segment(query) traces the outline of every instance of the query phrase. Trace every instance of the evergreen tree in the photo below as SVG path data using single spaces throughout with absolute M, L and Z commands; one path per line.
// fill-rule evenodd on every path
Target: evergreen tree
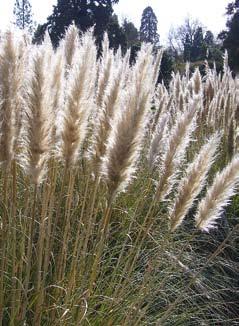
M 204 42 L 208 48 L 209 47 L 210 47 L 214 45 L 214 37 L 213 33 L 209 30 L 207 31 L 206 32 L 204 38 Z
M 149 6 L 144 9 L 141 20 L 140 33 L 140 40 L 144 42 L 148 42 L 153 44 L 155 45 L 159 45 L 159 35 L 157 32 L 157 27 L 158 21 L 153 9 Z
M 219 38 L 223 40 L 223 45 L 224 49 L 227 49 L 229 54 L 229 63 L 231 67 L 235 72 L 239 72 L 239 62 L 238 57 L 239 59 L 239 0 L 235 0 L 237 1 L 230 3 L 227 7 L 226 13 L 228 16 L 227 25 L 226 23 L 227 29 L 227 30 L 222 32 L 219 34 Z
M 186 62 L 190 62 L 191 60 L 192 44 L 192 42 L 189 34 L 187 33 L 185 38 L 184 45 L 184 49 L 183 53 L 184 61 Z
M 173 54 L 171 50 L 170 49 L 166 49 L 163 53 L 163 55 L 161 63 L 160 70 L 158 78 L 158 82 L 164 82 L 165 86 L 167 86 L 168 88 L 172 75 L 172 73 L 174 69 L 174 65 L 175 63 Z
M 115 49 L 119 48 L 120 45 L 122 50 L 124 52 L 125 52 L 127 47 L 127 43 L 126 36 L 123 29 L 119 24 L 117 15 L 113 15 L 110 19 L 109 24 L 107 28 L 108 35 L 109 37 L 110 47 Z
M 139 44 L 139 34 L 137 29 L 134 24 L 126 19 L 124 19 L 122 26 L 124 33 L 126 37 L 127 43 L 127 47 L 131 47 L 137 44 Z
M 204 47 L 204 39 L 203 34 L 202 27 L 198 27 L 195 33 L 192 45 L 191 54 L 191 61 L 203 60 L 205 57 L 206 53 L 204 53 L 205 48 Z
M 102 39 L 105 30 L 106 31 L 110 22 L 113 12 L 112 4 L 119 2 L 116 0 L 58 0 L 56 6 L 54 6 L 53 13 L 47 19 L 47 23 L 38 27 L 37 31 L 35 35 L 35 41 L 39 42 L 43 37 L 46 30 L 48 30 L 51 39 L 54 46 L 58 45 L 60 40 L 64 35 L 67 27 L 74 22 L 79 29 L 83 32 L 87 30 L 90 27 L 95 25 L 95 35 L 99 44 Z
M 137 54 L 141 47 L 141 41 L 140 43 L 139 33 L 137 29 L 134 24 L 126 19 L 124 19 L 122 26 L 123 31 L 125 35 L 126 39 L 127 48 L 130 48 L 131 52 L 130 53 L 130 62 L 132 65 L 135 61 Z
M 14 22 L 17 27 L 22 30 L 26 29 L 27 30 L 31 33 L 33 32 L 33 26 L 32 11 L 32 7 L 30 2 L 28 1 L 30 0 L 16 0 L 15 5 L 14 3 L 14 8 L 13 12 L 15 17 L 15 22 Z
M 203 54 L 207 59 L 208 60 L 212 60 L 213 58 L 213 53 L 216 51 L 214 51 L 217 45 L 215 43 L 214 37 L 213 33 L 209 30 L 207 31 L 206 32 L 204 37 L 203 48 Z

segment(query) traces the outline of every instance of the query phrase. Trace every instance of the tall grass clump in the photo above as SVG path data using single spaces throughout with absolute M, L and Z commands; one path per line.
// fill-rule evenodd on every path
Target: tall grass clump
M 108 36 L 104 36 L 100 56 L 91 29 L 80 36 L 78 29 L 72 24 L 57 49 L 53 49 L 48 36 L 40 45 L 31 45 L 24 36 L 16 38 L 14 31 L 7 31 L 0 40 L 0 254 L 0 323 L 4 325 L 194 325 L 237 323 L 238 295 L 236 278 L 238 223 L 236 216 L 239 210 L 237 191 L 239 176 L 238 148 L 237 144 L 239 85 L 238 79 L 232 77 L 225 54 L 224 72 L 219 75 L 205 63 L 206 75 L 202 78 L 197 68 L 191 75 L 187 64 L 185 74 L 174 73 L 169 88 L 156 83 L 163 51 L 156 52 L 150 44 L 143 44 L 134 64 L 130 64 L 130 53 L 110 50 Z

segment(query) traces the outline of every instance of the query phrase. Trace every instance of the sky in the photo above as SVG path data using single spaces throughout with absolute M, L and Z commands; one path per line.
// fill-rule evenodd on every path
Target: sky
M 176 26 L 182 24 L 185 18 L 189 16 L 193 18 L 197 18 L 206 28 L 211 30 L 215 34 L 219 33 L 225 26 L 226 20 L 225 9 L 230 0 L 120 0 L 118 4 L 114 6 L 114 10 L 118 16 L 121 23 L 123 18 L 126 18 L 131 21 L 139 28 L 142 13 L 145 7 L 150 6 L 152 7 L 158 19 L 158 30 L 162 44 L 166 44 L 168 32 L 172 26 Z M 33 8 L 34 19 L 39 23 L 45 22 L 47 16 L 51 14 L 53 5 L 57 3 L 57 0 L 30 0 Z M 13 7 L 15 0 L 0 0 L 0 29 L 5 29 L 13 19 Z

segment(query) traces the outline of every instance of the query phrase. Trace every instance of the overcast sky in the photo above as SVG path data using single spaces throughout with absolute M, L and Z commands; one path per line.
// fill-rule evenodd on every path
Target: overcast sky
M 225 12 L 225 8 L 230 1 L 231 0 L 120 0 L 118 5 L 114 5 L 114 11 L 118 14 L 120 21 L 125 17 L 134 22 L 134 23 L 138 29 L 140 25 L 140 21 L 143 9 L 147 6 L 151 6 L 153 9 L 158 19 L 158 31 L 161 38 L 161 42 L 165 44 L 170 27 L 181 24 L 186 16 L 189 16 L 193 18 L 197 18 L 209 29 L 216 33 L 220 32 L 225 26 L 226 18 L 224 14 Z M 34 19 L 38 22 L 44 22 L 46 18 L 52 11 L 52 5 L 56 4 L 58 0 L 31 0 L 34 15 Z M 0 0 L 0 29 L 5 29 L 6 27 L 13 19 L 12 13 L 15 0 Z

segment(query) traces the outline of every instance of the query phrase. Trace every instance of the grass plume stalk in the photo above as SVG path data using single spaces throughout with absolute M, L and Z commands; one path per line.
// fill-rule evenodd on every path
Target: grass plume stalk
M 12 255 L 13 259 L 12 274 L 12 305 L 11 309 L 12 319 L 14 318 L 16 291 L 15 292 L 16 284 L 16 225 L 17 221 L 16 216 L 16 174 L 17 142 L 21 125 L 21 110 L 22 101 L 21 92 L 23 72 L 23 61 L 21 55 L 21 50 L 24 51 L 21 47 L 21 38 L 18 42 L 13 32 L 8 30 L 2 40 L 2 47 L 0 50 L 0 73 L 1 77 L 0 82 L 0 124 L 1 128 L 0 135 L 0 161 L 5 170 L 4 176 L 3 199 L 3 205 L 8 206 L 8 192 L 10 188 L 12 193 L 11 197 L 11 209 L 9 217 L 8 219 L 5 210 L 4 210 L 2 218 L 9 227 L 7 238 L 12 240 Z M 1 285 L 0 291 L 4 294 L 3 287 L 3 273 L 5 261 L 5 245 L 3 245 L 2 256 L 1 275 L 0 279 Z M 0 323 L 2 323 L 2 311 L 3 299 L 1 294 L 0 305 Z M 8 174 L 12 174 L 12 177 L 11 188 L 6 179 Z M 5 236 L 2 236 L 2 241 L 6 241 Z M 2 231 L 6 232 L 7 230 Z
M 34 190 L 33 203 L 30 223 L 29 228 L 29 237 L 27 247 L 26 264 L 26 274 L 24 282 L 24 292 L 25 302 L 22 308 L 21 319 L 24 321 L 29 298 L 28 295 L 33 253 L 33 241 L 36 220 L 37 195 L 40 183 L 41 183 L 46 173 L 47 162 L 50 156 L 52 141 L 51 143 L 52 127 L 52 104 L 49 91 L 50 81 L 45 74 L 48 63 L 48 52 L 42 48 L 40 49 L 36 49 L 32 58 L 32 70 L 29 74 L 28 86 L 26 96 L 26 101 L 25 124 L 27 128 L 24 141 L 27 149 L 22 159 L 22 163 L 28 174 L 29 174 L 34 185 Z
M 125 189 L 131 178 L 136 168 L 136 161 L 139 155 L 144 134 L 144 126 L 147 122 L 146 117 L 148 107 L 151 93 L 150 87 L 153 83 L 154 70 L 152 64 L 152 59 L 149 52 L 150 48 L 143 48 L 139 56 L 139 63 L 132 72 L 132 79 L 133 85 L 129 92 L 125 94 L 126 100 L 123 97 L 121 104 L 123 109 L 122 112 L 117 111 L 117 113 L 114 117 L 112 124 L 116 123 L 109 136 L 106 148 L 106 153 L 103 159 L 102 170 L 108 189 L 109 196 L 107 209 L 103 220 L 100 239 L 92 269 L 89 288 L 91 292 L 97 276 L 97 268 L 103 249 L 104 243 L 108 229 L 112 210 L 112 204 L 118 194 Z M 148 83 L 144 82 L 148 79 Z

